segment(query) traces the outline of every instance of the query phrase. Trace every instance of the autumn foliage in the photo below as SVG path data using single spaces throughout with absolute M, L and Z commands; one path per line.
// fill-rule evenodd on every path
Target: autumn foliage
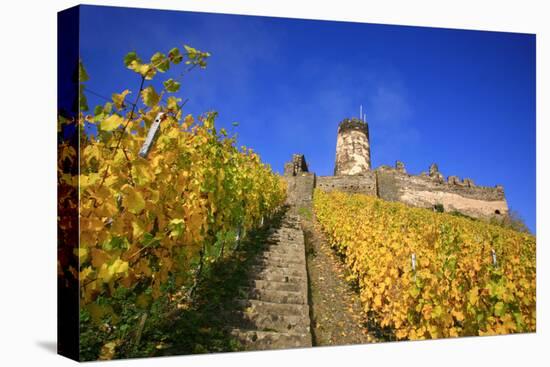
M 189 71 L 196 66 L 204 68 L 209 54 L 185 45 L 183 53 L 176 47 L 166 54 L 156 53 L 146 64 L 133 51 L 124 58 L 125 66 L 136 73 L 141 82 L 140 90 L 134 92 L 123 88 L 112 95 L 112 101 L 96 107 L 90 114 L 85 96 L 85 86 L 88 76 L 82 63 L 80 67 L 81 98 L 79 121 L 62 121 L 61 125 L 76 124 L 79 134 L 79 152 L 70 144 L 61 144 L 59 156 L 59 186 L 78 190 L 79 204 L 79 245 L 73 255 L 78 258 L 79 267 L 67 273 L 79 279 L 81 302 L 81 320 L 89 320 L 105 333 L 100 358 L 112 358 L 117 347 L 126 341 L 122 337 L 135 337 L 135 333 L 113 332 L 121 322 L 121 314 L 131 309 L 138 313 L 146 313 L 158 298 L 178 294 L 181 301 L 189 300 L 197 279 L 209 264 L 226 255 L 238 244 L 237 239 L 274 212 L 284 201 L 286 190 L 283 182 L 250 148 L 236 148 L 236 137 L 230 137 L 226 130 L 215 128 L 216 112 L 208 112 L 197 118 L 183 113 L 182 100 L 174 95 L 180 88 L 180 82 L 172 78 L 164 81 L 162 91 L 157 91 L 148 81 L 181 62 Z M 144 157 L 138 155 L 153 121 L 161 117 L 160 129 L 149 153 Z M 120 301 L 110 301 L 115 295 L 128 294 L 135 302 L 130 306 Z M 64 164 L 78 159 L 79 173 L 63 171 Z M 134 325 L 127 329 L 134 329 L 139 322 L 126 320 Z
M 532 332 L 536 330 L 536 256 L 534 236 L 482 222 L 419 208 L 410 208 L 403 204 L 386 202 L 376 198 L 358 194 L 326 193 L 316 189 L 314 197 L 314 206 L 317 218 L 335 249 L 345 255 L 345 260 L 354 280 L 358 281 L 362 301 L 366 312 L 373 314 L 379 326 L 392 329 L 396 339 L 417 339 Z

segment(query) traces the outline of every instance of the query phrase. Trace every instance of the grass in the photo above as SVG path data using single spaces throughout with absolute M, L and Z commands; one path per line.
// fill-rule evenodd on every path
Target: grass
M 298 209 L 298 214 L 304 218 L 311 221 L 313 217 L 313 214 L 311 209 L 307 207 L 301 207 L 299 208 Z

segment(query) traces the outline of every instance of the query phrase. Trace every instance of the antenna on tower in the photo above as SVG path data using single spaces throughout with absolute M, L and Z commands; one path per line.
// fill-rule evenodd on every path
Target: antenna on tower
M 359 120 L 362 120 L 363 113 L 362 112 L 362 105 L 360 105 L 360 111 Z
M 366 122 L 366 113 L 364 113 L 363 118 L 363 122 Z

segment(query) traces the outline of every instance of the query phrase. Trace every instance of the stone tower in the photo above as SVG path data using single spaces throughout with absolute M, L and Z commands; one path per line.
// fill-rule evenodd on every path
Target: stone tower
M 368 125 L 366 122 L 356 118 L 345 119 L 339 124 L 337 137 L 336 158 L 334 176 L 351 175 L 363 175 L 371 169 L 370 146 Z

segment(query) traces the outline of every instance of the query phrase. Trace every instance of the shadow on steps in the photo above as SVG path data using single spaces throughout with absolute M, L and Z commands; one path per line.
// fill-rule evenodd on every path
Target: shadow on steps
M 225 258 L 212 264 L 209 270 L 198 283 L 193 304 L 190 308 L 183 310 L 172 320 L 164 320 L 164 326 L 155 330 L 148 330 L 148 334 L 143 336 L 145 340 L 148 336 L 153 339 L 162 335 L 168 336 L 163 342 L 172 346 L 163 351 L 161 355 L 176 355 L 202 353 L 223 352 L 242 350 L 242 346 L 231 333 L 235 315 L 241 305 L 236 300 L 243 297 L 243 287 L 249 284 L 249 275 L 258 265 L 257 256 L 262 253 L 269 244 L 268 238 L 275 231 L 282 226 L 284 216 L 288 208 L 284 208 L 276 214 L 262 227 L 248 232 L 246 237 L 242 240 L 239 250 Z

